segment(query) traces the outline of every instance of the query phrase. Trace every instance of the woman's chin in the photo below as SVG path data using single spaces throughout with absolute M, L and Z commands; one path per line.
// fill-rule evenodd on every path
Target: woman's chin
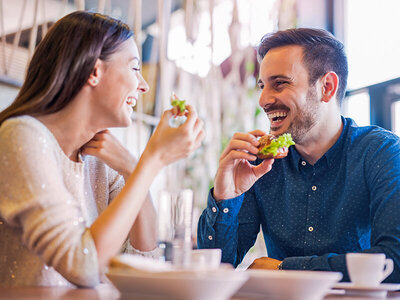
M 124 122 L 122 122 L 122 124 L 118 127 L 128 127 L 132 125 L 132 120 L 130 116 L 128 119 L 124 120 Z
M 119 118 L 114 120 L 112 123 L 108 124 L 107 128 L 118 127 L 128 127 L 132 125 L 132 120 L 131 116 L 123 116 Z
M 128 127 L 132 125 L 132 115 L 133 111 L 131 107 L 130 106 L 130 110 L 125 113 L 124 114 L 121 119 L 120 121 L 121 125 L 118 127 Z

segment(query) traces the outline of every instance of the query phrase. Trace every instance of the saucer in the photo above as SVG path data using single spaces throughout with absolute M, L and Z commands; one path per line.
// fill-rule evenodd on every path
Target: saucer
M 348 295 L 367 296 L 371 297 L 371 296 L 383 298 L 386 297 L 388 291 L 393 291 L 400 290 L 400 284 L 384 283 L 377 286 L 366 286 L 356 285 L 350 282 L 341 282 L 343 283 L 338 283 L 332 288 L 334 289 L 338 289 L 345 290 L 345 293 Z

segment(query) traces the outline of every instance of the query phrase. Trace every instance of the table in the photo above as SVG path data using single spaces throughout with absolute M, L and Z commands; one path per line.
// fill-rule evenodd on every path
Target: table
M 112 285 L 106 284 L 101 284 L 94 289 L 78 289 L 63 287 L 38 287 L 16 288 L 0 288 L 0 299 L 27 300 L 84 300 L 88 299 L 93 300 L 115 300 L 120 299 L 120 295 L 117 289 L 115 289 Z M 327 295 L 323 300 L 382 300 L 383 298 L 360 297 L 348 296 L 337 293 Z M 389 293 L 387 299 L 396 299 L 400 300 L 400 292 L 396 292 L 392 293 Z M 230 300 L 247 300 L 249 299 L 236 298 Z M 144 300 L 142 296 L 140 300 Z M 131 299 L 134 300 L 138 300 L 140 299 Z

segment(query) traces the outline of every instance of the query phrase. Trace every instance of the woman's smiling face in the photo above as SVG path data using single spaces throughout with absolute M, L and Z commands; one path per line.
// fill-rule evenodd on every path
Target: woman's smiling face
M 121 45 L 120 49 L 110 56 L 110 58 L 100 64 L 99 70 L 101 74 L 99 82 L 95 89 L 97 101 L 96 104 L 97 113 L 102 117 L 106 127 L 125 127 L 131 124 L 132 107 L 135 105 L 140 93 L 144 93 L 148 91 L 149 87 L 140 72 L 141 65 L 138 50 L 133 38 L 130 38 Z

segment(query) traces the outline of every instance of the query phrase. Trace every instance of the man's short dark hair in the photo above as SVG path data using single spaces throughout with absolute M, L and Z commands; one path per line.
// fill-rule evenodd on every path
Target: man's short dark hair
M 319 29 L 303 28 L 290 29 L 267 34 L 263 36 L 258 47 L 258 56 L 261 61 L 270 49 L 292 45 L 297 45 L 303 47 L 304 51 L 304 55 L 303 60 L 309 73 L 309 83 L 313 84 L 328 72 L 333 71 L 339 76 L 339 85 L 337 95 L 339 103 L 341 103 L 345 95 L 347 85 L 348 69 L 347 57 L 346 57 L 343 44 L 327 31 Z

